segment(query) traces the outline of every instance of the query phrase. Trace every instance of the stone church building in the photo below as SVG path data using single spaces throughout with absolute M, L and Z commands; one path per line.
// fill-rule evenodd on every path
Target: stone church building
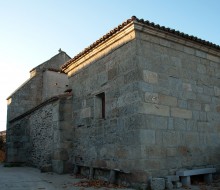
M 152 176 L 156 177 L 170 175 L 181 169 L 213 167 L 220 169 L 220 46 L 211 43 L 189 35 L 146 21 L 132 17 L 105 35 L 73 58 L 69 57 L 65 52 L 61 51 L 51 59 L 31 70 L 29 80 L 8 97 L 7 150 L 7 162 L 20 162 L 40 168 L 50 164 L 54 172 L 61 173 L 73 171 L 73 167 L 79 172 L 97 177 L 102 176 L 107 177 L 110 171 L 117 171 L 117 181 L 144 183 Z

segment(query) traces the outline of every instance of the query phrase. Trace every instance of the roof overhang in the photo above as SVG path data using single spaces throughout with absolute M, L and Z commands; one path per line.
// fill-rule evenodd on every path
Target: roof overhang
M 69 76 L 73 74 L 77 69 L 80 69 L 90 63 L 87 61 L 96 55 L 96 59 L 99 53 L 101 53 L 100 56 L 107 53 L 111 49 L 113 49 L 122 45 L 127 42 L 132 40 L 137 37 L 138 39 L 138 31 L 146 34 L 159 37 L 161 39 L 165 39 L 177 43 L 206 52 L 210 54 L 210 59 L 220 62 L 220 46 L 193 36 L 177 31 L 173 29 L 167 28 L 163 26 L 157 25 L 151 22 L 136 18 L 135 15 L 108 33 L 77 55 L 65 63 L 61 68 L 62 72 L 68 73 Z M 125 38 L 126 40 L 121 43 L 116 43 L 127 35 L 130 34 L 130 38 Z

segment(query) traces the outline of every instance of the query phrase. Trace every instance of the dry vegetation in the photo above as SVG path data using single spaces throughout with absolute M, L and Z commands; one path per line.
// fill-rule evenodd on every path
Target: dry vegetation
M 5 142 L 2 136 L 0 136 L 0 162 L 3 162 L 5 159 Z

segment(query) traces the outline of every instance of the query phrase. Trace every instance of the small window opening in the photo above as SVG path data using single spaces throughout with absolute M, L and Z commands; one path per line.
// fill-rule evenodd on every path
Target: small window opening
M 96 103 L 95 110 L 96 118 L 100 118 L 104 119 L 105 117 L 105 93 L 103 93 L 105 92 L 101 93 L 97 95 L 96 94 L 95 105 Z

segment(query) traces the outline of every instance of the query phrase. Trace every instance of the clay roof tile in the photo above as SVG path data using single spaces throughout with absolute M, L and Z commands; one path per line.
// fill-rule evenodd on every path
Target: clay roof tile
M 61 68 L 63 70 L 67 68 L 71 63 L 72 62 L 78 59 L 86 54 L 91 51 L 101 43 L 105 41 L 111 37 L 122 29 L 130 23 L 134 21 L 147 25 L 156 29 L 158 29 L 165 32 L 171 33 L 177 36 L 194 41 L 204 45 L 209 46 L 218 50 L 220 50 L 220 46 L 205 40 L 203 40 L 194 36 L 186 34 L 182 32 L 178 31 L 174 29 L 168 28 L 164 26 L 160 26 L 159 24 L 156 24 L 147 20 L 142 19 L 138 19 L 136 16 L 132 16 L 132 17 L 124 22 L 120 25 L 119 25 L 108 33 L 95 42 L 87 48 L 86 48 L 81 52 L 77 55 L 65 63 Z

